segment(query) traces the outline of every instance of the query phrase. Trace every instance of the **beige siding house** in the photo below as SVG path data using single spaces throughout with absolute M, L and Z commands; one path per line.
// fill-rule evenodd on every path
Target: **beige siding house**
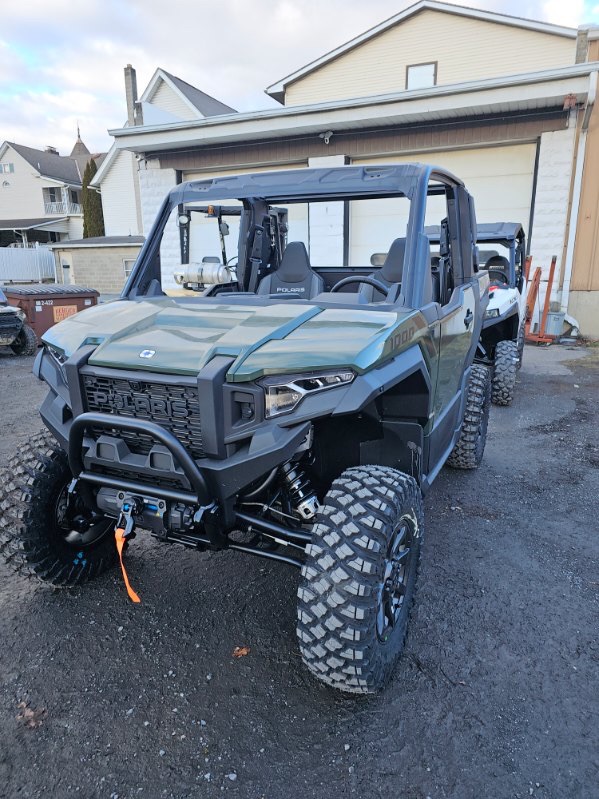
M 267 92 L 282 104 L 282 108 L 160 124 L 138 119 L 120 130 L 111 131 L 117 149 L 133 153 L 137 157 L 141 214 L 145 233 L 165 192 L 180 180 L 242 171 L 326 165 L 419 161 L 439 164 L 463 178 L 475 198 L 479 222 L 511 221 L 524 223 L 534 264 L 543 267 L 541 298 L 545 295 L 551 257 L 557 255 L 558 268 L 551 295 L 554 311 L 564 314 L 564 329 L 579 328 L 583 334 L 599 336 L 599 282 L 596 183 L 592 177 L 597 145 L 595 100 L 599 62 L 597 29 L 574 29 L 428 0 L 421 1 L 268 87 Z M 343 255 L 349 262 L 370 252 L 372 222 L 356 207 L 345 221 L 351 245 Z M 302 223 L 309 227 L 310 254 L 341 251 L 340 242 L 323 249 L 321 220 L 311 208 Z M 393 211 L 382 204 L 377 225 L 394 225 Z M 177 261 L 177 243 L 173 241 L 172 260 Z
M 287 106 L 384 94 L 408 88 L 408 67 L 429 64 L 435 65 L 435 85 L 447 85 L 526 72 L 534 72 L 572 64 L 575 60 L 575 38 L 570 30 L 560 35 L 556 26 L 547 26 L 547 30 L 508 23 L 510 18 L 480 11 L 476 16 L 461 14 L 458 6 L 445 11 L 444 4 L 430 2 L 414 11 L 409 9 L 321 59 L 322 63 L 306 67 L 266 91 Z

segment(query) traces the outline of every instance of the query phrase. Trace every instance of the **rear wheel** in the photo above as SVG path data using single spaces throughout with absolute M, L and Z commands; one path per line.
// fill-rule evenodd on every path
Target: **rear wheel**
M 17 571 L 28 573 L 57 586 L 72 586 L 93 579 L 116 561 L 116 550 L 112 533 L 113 521 L 88 511 L 77 497 L 69 497 L 68 489 L 72 478 L 66 456 L 48 432 L 40 432 L 21 447 L 18 455 L 12 459 L 0 490 L 0 550 Z
M 492 384 L 492 402 L 497 405 L 506 406 L 511 404 L 513 400 L 518 367 L 518 346 L 517 342 L 508 340 L 501 341 L 496 345 L 494 363 L 494 370 Z
M 481 463 L 485 448 L 491 397 L 491 381 L 489 368 L 476 364 L 472 366 L 468 383 L 465 412 L 459 437 L 447 461 L 448 465 L 454 468 L 465 469 L 473 469 L 478 467 Z
M 297 632 L 303 660 L 315 676 L 332 687 L 349 693 L 373 693 L 382 688 L 389 678 L 403 648 L 410 610 L 414 594 L 423 530 L 423 513 L 421 493 L 415 479 L 389 467 L 365 466 L 350 468 L 334 481 L 317 516 L 312 542 L 307 548 L 298 594 L 298 617 Z
M 38 345 L 37 336 L 31 327 L 27 324 L 23 324 L 22 328 L 18 335 L 10 346 L 13 352 L 19 356 L 28 356 L 36 354 Z

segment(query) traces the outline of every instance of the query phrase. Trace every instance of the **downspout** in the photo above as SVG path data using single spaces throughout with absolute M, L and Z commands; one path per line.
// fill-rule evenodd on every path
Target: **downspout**
M 593 70 L 589 77 L 589 89 L 581 127 L 581 135 L 578 145 L 577 160 L 574 184 L 573 197 L 569 229 L 566 258 L 563 276 L 563 288 L 561 294 L 560 310 L 566 315 L 566 321 L 574 327 L 578 328 L 577 321 L 567 315 L 575 242 L 580 204 L 586 145 L 587 133 L 596 98 L 598 77 L 598 70 Z

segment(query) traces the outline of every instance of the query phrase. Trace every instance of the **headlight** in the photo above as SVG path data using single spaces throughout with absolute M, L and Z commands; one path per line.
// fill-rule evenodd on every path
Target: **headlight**
M 50 345 L 46 344 L 45 349 L 57 366 L 62 376 L 64 381 L 66 382 L 66 374 L 64 368 L 64 364 L 68 358 L 65 353 L 61 350 L 57 348 Z
M 305 396 L 352 382 L 355 376 L 354 372 L 350 370 L 283 376 L 264 379 L 262 383 L 265 393 L 265 412 L 266 418 L 271 418 L 294 410 L 301 402 Z
M 493 308 L 495 309 L 490 309 L 485 311 L 485 319 L 487 319 L 499 317 L 500 313 L 499 309 L 497 308 Z

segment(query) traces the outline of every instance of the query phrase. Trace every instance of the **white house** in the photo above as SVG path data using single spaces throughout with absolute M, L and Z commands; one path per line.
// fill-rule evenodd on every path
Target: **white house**
M 127 126 L 139 125 L 148 126 L 178 123 L 182 121 L 196 121 L 223 114 L 235 114 L 235 110 L 175 76 L 162 69 L 157 69 L 138 101 L 135 70 L 129 64 L 125 69 L 125 80 L 128 111 Z M 135 153 L 118 148 L 115 142 L 91 184 L 101 191 L 106 236 L 137 235 L 145 232 L 141 211 L 140 192 L 138 174 L 138 162 Z
M 100 165 L 104 154 L 91 154 L 79 135 L 70 156 L 62 156 L 52 147 L 41 150 L 10 142 L 4 142 L 0 147 L 0 246 L 55 242 L 65 238 L 80 238 L 83 230 L 83 219 L 80 201 L 83 173 L 87 162 L 92 158 Z

